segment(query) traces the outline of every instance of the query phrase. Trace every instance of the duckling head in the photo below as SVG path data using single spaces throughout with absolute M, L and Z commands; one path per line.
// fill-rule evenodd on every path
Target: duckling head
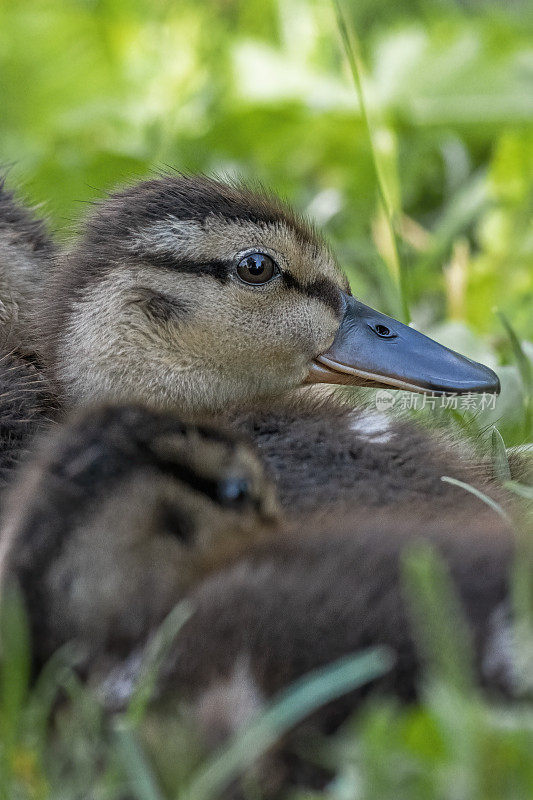
M 90 409 L 54 431 L 42 445 L 11 495 L 1 537 L 0 578 L 15 574 L 27 599 L 38 659 L 49 656 L 57 646 L 72 639 L 90 642 L 91 650 L 125 647 L 152 627 L 182 598 L 185 591 L 216 562 L 217 552 L 221 560 L 244 539 L 270 527 L 278 514 L 274 491 L 253 449 L 235 435 L 183 423 L 172 415 L 131 405 Z
M 277 397 L 308 382 L 342 383 L 402 387 L 422 391 L 488 391 L 497 389 L 497 377 L 485 367 L 465 359 L 410 328 L 357 302 L 350 294 L 348 283 L 319 235 L 277 199 L 203 177 L 168 176 L 136 185 L 99 203 L 78 244 L 64 260 L 49 289 L 44 335 L 50 360 L 68 403 L 104 398 L 141 399 L 194 414 L 250 405 L 259 398 Z

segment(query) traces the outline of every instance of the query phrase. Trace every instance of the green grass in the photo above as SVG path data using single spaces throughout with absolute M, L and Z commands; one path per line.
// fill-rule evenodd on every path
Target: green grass
M 401 216 L 401 209 L 396 201 L 396 194 L 389 188 L 385 177 L 387 173 L 386 160 L 379 148 L 377 140 L 369 114 L 363 86 L 363 70 L 355 33 L 350 31 L 341 4 L 338 0 L 333 0 L 333 5 L 336 13 L 337 23 L 356 89 L 362 119 L 369 143 L 379 196 L 383 213 L 386 220 L 390 243 L 390 258 L 393 276 L 397 282 L 402 318 L 405 323 L 410 323 L 410 316 L 406 282 L 400 256 L 396 230 L 398 220 Z

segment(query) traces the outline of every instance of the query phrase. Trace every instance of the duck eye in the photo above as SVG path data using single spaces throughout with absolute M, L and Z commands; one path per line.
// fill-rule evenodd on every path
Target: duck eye
M 249 498 L 250 487 L 248 481 L 242 478 L 228 478 L 218 483 L 217 492 L 219 501 L 223 506 L 236 508 L 241 507 Z
M 246 283 L 258 285 L 263 284 L 271 280 L 278 271 L 277 266 L 271 257 L 265 254 L 259 253 L 251 253 L 243 258 L 237 266 L 237 273 L 240 279 Z

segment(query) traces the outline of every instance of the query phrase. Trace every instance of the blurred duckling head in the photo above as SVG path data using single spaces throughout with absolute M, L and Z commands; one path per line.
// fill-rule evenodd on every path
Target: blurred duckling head
M 17 575 L 27 601 L 39 658 L 48 656 L 60 645 L 74 638 L 91 643 L 91 649 L 128 647 L 161 619 L 216 559 L 216 555 L 272 523 L 278 513 L 274 492 L 253 450 L 236 437 L 198 426 L 185 425 L 173 416 L 135 406 L 105 407 L 87 412 L 57 430 L 45 444 L 13 492 L 3 534 L 2 572 Z
M 138 184 L 98 204 L 77 246 L 64 259 L 50 287 L 43 334 L 51 364 L 66 400 L 72 404 L 95 399 L 146 400 L 161 407 L 178 407 L 182 413 L 196 414 L 252 405 L 257 399 L 277 397 L 308 382 L 387 385 L 424 391 L 442 390 L 461 391 L 489 390 L 487 369 L 456 355 L 421 334 L 358 302 L 350 294 L 347 280 L 318 234 L 276 198 L 202 177 L 167 176 Z

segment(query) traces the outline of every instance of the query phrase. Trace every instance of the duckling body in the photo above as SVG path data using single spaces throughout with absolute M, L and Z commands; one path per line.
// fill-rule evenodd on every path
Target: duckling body
M 424 652 L 415 629 L 402 569 L 405 552 L 416 545 L 433 546 L 445 563 L 459 597 L 474 648 L 478 680 L 495 689 L 510 692 L 513 680 L 511 651 L 498 653 L 494 627 L 508 595 L 513 548 L 512 533 L 498 522 L 482 513 L 478 527 L 470 528 L 465 538 L 455 533 L 453 520 L 405 522 L 407 507 L 400 516 L 370 511 L 363 514 L 355 530 L 352 516 L 339 514 L 335 520 L 305 516 L 299 525 L 258 542 L 243 542 L 238 553 L 229 564 L 201 582 L 188 596 L 194 612 L 182 630 L 162 681 L 168 689 L 175 683 L 201 703 L 201 696 L 218 682 L 228 681 L 241 663 L 246 663 L 249 682 L 264 702 L 298 678 L 345 655 L 378 645 L 388 646 L 395 656 L 395 665 L 378 687 L 409 701 L 417 695 Z M 357 697 L 344 698 L 337 706 L 333 718 L 337 723 L 368 692 L 366 686 Z
M 305 757 L 313 736 L 333 733 L 372 694 L 391 694 L 407 702 L 419 697 L 426 655 L 401 573 L 405 546 L 430 541 L 445 559 L 466 623 L 467 639 L 473 644 L 475 680 L 481 682 L 493 695 L 512 694 L 515 688 L 512 625 L 507 609 L 512 548 L 511 536 L 493 521 L 485 519 L 475 531 L 470 522 L 463 540 L 453 529 L 462 522 L 408 524 L 375 516 L 362 519 L 355 530 L 351 518 L 319 529 L 314 521 L 304 520 L 296 538 L 266 543 L 242 554 L 233 565 L 209 577 L 187 596 L 194 612 L 179 633 L 174 649 L 160 680 L 161 697 L 168 703 L 170 697 L 186 698 L 204 739 L 216 749 L 269 705 L 270 701 L 297 679 L 338 659 L 383 645 L 393 657 L 393 667 L 381 677 L 316 711 L 292 732 L 254 768 L 262 789 L 268 797 L 295 783 L 322 789 L 332 776 Z M 123 667 L 118 667 L 107 682 L 111 690 L 119 685 Z M 425 620 L 427 635 L 436 621 Z M 412 516 L 409 508 L 405 508 L 403 518 Z
M 477 678 L 491 689 L 512 692 L 514 675 L 511 651 L 501 647 L 511 633 L 505 612 L 513 550 L 513 535 L 491 515 L 481 511 L 475 525 L 462 526 L 461 513 L 437 521 L 414 516 L 411 507 L 398 505 L 393 513 L 366 511 L 304 516 L 290 525 L 271 528 L 277 510 L 272 489 L 254 452 L 235 436 L 181 422 L 172 414 L 132 406 L 89 410 L 53 431 L 12 492 L 0 539 L 0 583 L 15 575 L 23 588 L 32 626 L 37 667 L 60 646 L 74 639 L 80 648 L 80 669 L 98 688 L 110 709 L 123 708 L 135 686 L 146 650 L 164 617 L 184 598 L 193 612 L 179 633 L 158 680 L 158 698 L 171 702 L 176 696 L 187 702 L 206 746 L 217 746 L 263 707 L 272 696 L 303 675 L 344 655 L 385 644 L 395 656 L 395 665 L 382 679 L 318 711 L 309 722 L 314 730 L 330 733 L 356 708 L 369 690 L 391 692 L 406 701 L 416 697 L 423 658 L 418 648 L 402 579 L 402 554 L 408 545 L 431 542 L 444 559 L 457 591 L 472 640 Z M 294 775 L 279 770 L 276 762 L 273 783 L 292 780 Z
M 403 504 L 410 515 L 421 514 L 438 517 L 443 513 L 469 509 L 476 516 L 480 509 L 480 500 L 441 480 L 444 475 L 475 485 L 504 504 L 507 500 L 491 479 L 489 470 L 473 458 L 458 441 L 438 437 L 409 421 L 395 418 L 369 408 L 356 407 L 340 399 L 301 397 L 294 402 L 288 401 L 231 417 L 236 428 L 254 440 L 275 483 L 281 505 L 289 514 L 347 507 L 390 507 Z

